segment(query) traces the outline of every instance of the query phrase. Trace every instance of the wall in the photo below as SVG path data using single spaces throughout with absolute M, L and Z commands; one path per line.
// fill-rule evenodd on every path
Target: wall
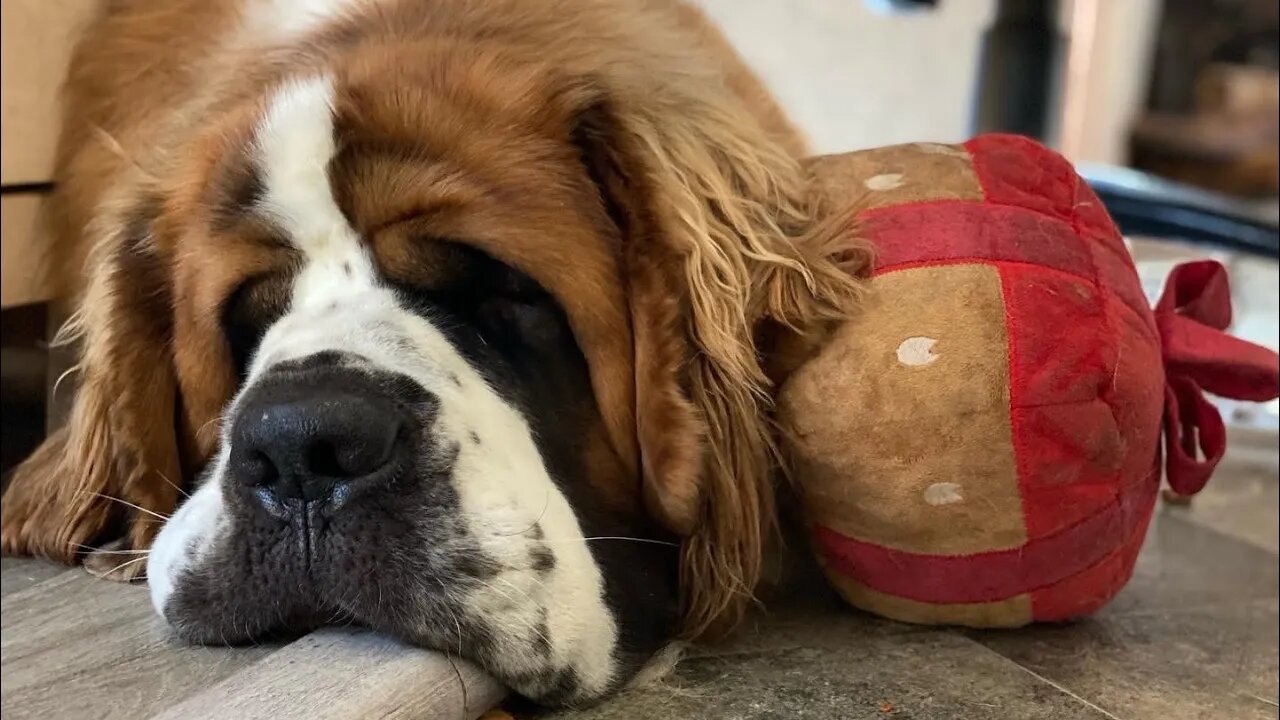
M 816 152 L 833 152 L 915 140 L 960 141 L 968 137 L 982 33 L 992 20 L 996 0 L 942 0 L 934 11 L 905 13 L 880 11 L 881 0 L 695 0 L 715 19 L 809 135 Z M 1068 148 L 1073 159 L 1115 163 L 1124 161 L 1128 125 L 1142 103 L 1160 0 L 1076 0 L 1096 21 L 1081 82 L 1074 86 L 1078 120 L 1073 126 Z M 1073 2 L 1064 2 L 1062 27 L 1069 28 Z
M 995 0 L 944 0 L 934 12 L 888 13 L 872 9 L 865 0 L 696 0 L 718 23 L 810 137 L 814 150 L 826 153 L 915 140 L 958 141 L 967 137 L 981 32 L 990 21 Z
M 1145 105 L 1162 0 L 1074 0 L 1077 22 L 1073 23 L 1068 12 L 1063 24 L 1088 56 L 1072 56 L 1073 71 L 1078 70 L 1078 78 L 1068 81 L 1062 151 L 1074 161 L 1123 164 L 1127 161 L 1129 129 Z

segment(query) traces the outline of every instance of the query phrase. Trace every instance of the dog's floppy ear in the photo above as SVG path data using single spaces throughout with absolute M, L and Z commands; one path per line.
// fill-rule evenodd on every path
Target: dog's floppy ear
M 760 575 L 763 547 L 774 525 L 772 474 L 775 456 L 769 420 L 771 390 L 754 340 L 762 320 L 801 332 L 847 313 L 859 290 L 855 279 L 832 259 L 851 249 L 837 232 L 816 231 L 802 170 L 723 89 L 685 98 L 680 108 L 660 107 L 668 98 L 647 97 L 626 107 L 597 85 L 579 86 L 575 141 L 623 239 L 621 255 L 628 290 L 634 343 L 636 422 L 645 503 L 650 514 L 683 538 L 681 575 L 686 635 L 696 636 L 725 629 L 739 618 Z M 847 256 L 856 262 L 864 256 L 852 251 Z
M 17 469 L 3 498 L 1 538 L 4 554 L 34 554 L 70 564 L 86 549 L 123 531 L 129 547 L 146 548 L 176 505 L 181 466 L 175 432 L 177 392 L 170 349 L 171 304 L 167 266 L 158 256 L 149 232 L 159 204 L 147 201 L 134 209 L 97 243 L 91 254 L 89 282 L 78 312 L 63 332 L 77 343 L 79 389 L 67 426 L 56 432 Z M 121 568 L 124 577 L 135 576 L 145 568 L 140 561 Z

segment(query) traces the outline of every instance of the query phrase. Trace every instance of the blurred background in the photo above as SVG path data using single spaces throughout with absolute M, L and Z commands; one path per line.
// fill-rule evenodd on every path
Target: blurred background
M 961 141 L 977 130 L 997 129 L 1035 135 L 1057 146 L 1074 161 L 1136 166 L 1200 185 L 1259 200 L 1258 206 L 1276 212 L 1277 3 L 1266 0 L 856 0 L 698 0 L 713 15 L 809 133 L 816 150 L 824 152 L 918 140 Z

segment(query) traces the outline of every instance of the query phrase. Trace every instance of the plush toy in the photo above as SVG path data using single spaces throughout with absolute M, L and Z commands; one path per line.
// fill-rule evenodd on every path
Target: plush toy
M 1231 317 L 1225 270 L 1209 261 L 1175 269 L 1154 312 L 1147 303 L 1129 253 L 1104 207 L 1064 159 L 1027 139 L 985 135 L 962 145 L 914 144 L 817 159 L 812 167 L 822 190 L 835 204 L 852 203 L 860 233 L 878 252 L 865 311 L 835 332 L 779 389 L 778 420 L 820 559 L 831 581 L 849 603 L 903 621 L 989 627 L 1068 619 L 1098 610 L 1128 581 L 1152 513 L 1163 469 L 1173 490 L 1186 496 L 1201 489 L 1225 447 L 1225 425 L 1201 391 L 1258 402 L 1278 396 L 1277 354 L 1224 334 Z

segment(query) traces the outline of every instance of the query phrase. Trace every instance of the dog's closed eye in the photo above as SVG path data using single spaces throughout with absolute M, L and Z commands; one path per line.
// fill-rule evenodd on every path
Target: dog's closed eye
M 534 347 L 561 339 L 566 322 L 556 303 L 546 291 L 527 275 L 462 242 L 433 239 L 417 239 L 410 243 L 380 243 L 387 251 L 383 264 L 387 281 L 412 305 L 426 307 L 431 314 L 445 313 L 477 330 L 485 342 L 509 346 L 513 344 Z
M 277 273 L 252 277 L 240 284 L 225 301 L 222 311 L 222 323 L 230 352 L 238 377 L 243 380 L 247 372 L 250 360 L 267 329 L 286 312 L 289 302 L 289 291 L 288 280 Z
M 502 339 L 508 342 L 517 340 L 530 349 L 545 347 L 561 339 L 565 324 L 563 317 L 549 298 L 532 296 L 524 297 L 500 297 L 485 301 L 480 307 L 479 318 L 483 327 L 492 328 L 491 333 L 507 335 Z

